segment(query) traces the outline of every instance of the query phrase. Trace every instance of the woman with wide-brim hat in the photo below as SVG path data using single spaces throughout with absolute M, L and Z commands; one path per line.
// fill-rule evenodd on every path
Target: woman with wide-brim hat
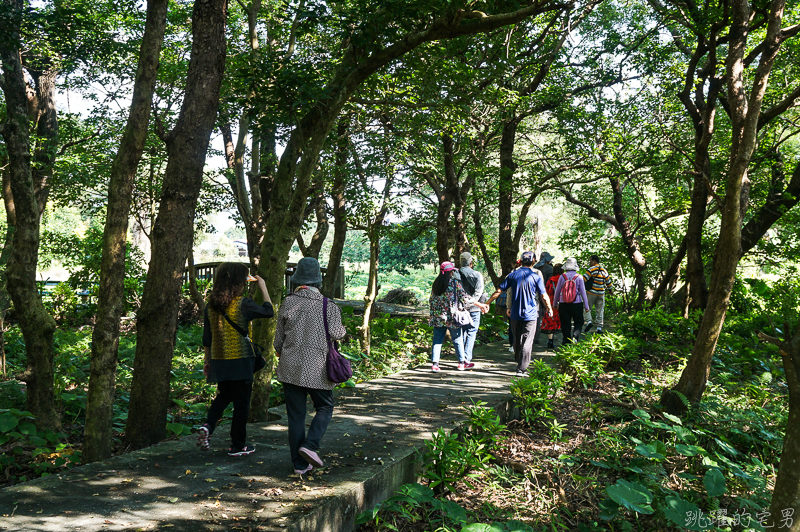
M 295 473 L 302 475 L 325 466 L 319 454 L 321 440 L 332 418 L 334 403 L 332 389 L 337 385 L 328 379 L 326 369 L 328 345 L 323 318 L 324 308 L 331 340 L 340 340 L 345 336 L 346 330 L 342 323 L 340 308 L 321 294 L 322 276 L 317 258 L 305 257 L 299 261 L 295 272 L 290 279 L 294 289 L 280 307 L 274 343 L 274 347 L 279 360 L 276 377 L 283 385 L 287 414 L 290 457 Z M 310 396 L 316 413 L 306 434 L 305 428 L 307 396 Z

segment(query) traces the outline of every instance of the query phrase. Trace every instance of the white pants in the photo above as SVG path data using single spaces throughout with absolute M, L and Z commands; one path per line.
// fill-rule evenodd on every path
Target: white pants
M 604 295 L 599 295 L 587 292 L 588 304 L 589 310 L 584 312 L 584 323 L 593 323 L 599 328 L 603 327 L 604 305 Z M 591 311 L 594 306 L 595 309 L 596 319 L 593 319 Z

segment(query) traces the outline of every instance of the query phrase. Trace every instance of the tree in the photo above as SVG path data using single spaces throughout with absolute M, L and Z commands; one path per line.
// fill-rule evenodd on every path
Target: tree
M 778 473 L 775 482 L 766 527 L 783 527 L 785 523 L 781 523 L 783 516 L 800 515 L 800 470 L 797 466 L 800 461 L 800 323 L 798 323 L 795 333 L 791 336 L 791 326 L 788 322 L 784 324 L 785 339 L 776 338 L 762 332 L 758 334 L 761 339 L 779 347 L 786 375 L 789 399 L 789 411 Z M 800 530 L 800 520 L 795 520 L 786 528 L 793 532 Z
M 133 189 L 147 134 L 160 53 L 166 26 L 167 0 L 149 0 L 144 34 L 139 54 L 139 62 L 127 124 L 111 169 L 98 294 L 98 305 L 92 339 L 92 352 L 82 459 L 84 463 L 104 459 L 111 455 L 113 409 L 120 319 L 125 309 L 124 286 L 128 223 Z
M 57 430 L 60 426 L 60 417 L 56 408 L 54 395 L 53 336 L 56 324 L 44 307 L 35 281 L 40 239 L 40 217 L 47 197 L 48 181 L 55 155 L 54 145 L 58 136 L 57 118 L 53 99 L 54 75 L 49 68 L 46 75 L 39 75 L 36 79 L 43 109 L 38 118 L 37 131 L 44 139 L 32 155 L 28 119 L 28 101 L 21 54 L 22 48 L 20 29 L 24 14 L 22 0 L 4 0 L 0 15 L 7 21 L 6 30 L 0 34 L 0 57 L 5 78 L 2 86 L 6 102 L 6 119 L 1 131 L 8 151 L 9 167 L 9 182 L 13 200 L 13 239 L 6 271 L 7 286 L 16 310 L 26 346 L 27 367 L 20 379 L 27 384 L 27 409 L 35 416 L 37 427 L 42 430 Z M 41 165 L 34 172 L 32 159 Z
M 762 107 L 773 65 L 780 54 L 783 42 L 800 31 L 796 26 L 786 30 L 782 26 L 785 4 L 784 0 L 771 1 L 768 11 L 754 10 L 746 0 L 737 0 L 731 4 L 729 19 L 727 9 L 720 20 L 728 26 L 726 41 L 728 51 L 722 80 L 726 83 L 725 106 L 730 119 L 732 132 L 724 197 L 721 201 L 721 223 L 715 251 L 708 303 L 701 322 L 692 354 L 675 388 L 664 392 L 661 401 L 665 408 L 672 413 L 682 413 L 686 407 L 680 395 L 692 402 L 699 401 L 706 387 L 712 358 L 726 314 L 738 264 L 741 256 L 743 218 L 747 208 L 750 186 L 748 172 L 755 147 L 760 123 L 766 117 L 779 114 L 783 106 L 783 100 L 762 114 Z M 765 27 L 761 41 L 748 53 L 749 37 Z M 798 96 L 791 92 L 786 98 L 793 102 Z M 748 69 L 753 63 L 758 64 L 752 73 Z
M 137 324 L 137 343 L 131 392 L 130 413 L 126 427 L 126 440 L 136 445 L 152 444 L 163 438 L 166 428 L 170 375 L 182 275 L 193 238 L 194 218 L 203 177 L 203 170 L 211 132 L 216 119 L 226 55 L 225 27 L 227 16 L 227 2 L 223 0 L 197 0 L 194 5 L 192 20 L 192 50 L 186 80 L 186 90 L 177 124 L 170 132 L 159 132 L 166 145 L 169 156 L 163 184 L 158 215 L 152 230 L 153 250 Z

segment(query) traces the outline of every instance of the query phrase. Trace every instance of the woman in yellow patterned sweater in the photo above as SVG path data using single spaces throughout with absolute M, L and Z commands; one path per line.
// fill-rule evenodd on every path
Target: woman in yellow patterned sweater
M 216 268 L 214 283 L 204 315 L 203 343 L 205 354 L 204 373 L 209 383 L 218 383 L 218 392 L 209 409 L 206 422 L 198 429 L 197 444 L 203 451 L 210 448 L 209 439 L 227 406 L 233 402 L 234 409 L 231 427 L 231 446 L 228 452 L 229 456 L 241 456 L 253 453 L 256 448 L 246 445 L 246 427 L 252 390 L 255 356 L 250 341 L 237 331 L 231 323 L 249 334 L 249 323 L 252 319 L 273 317 L 274 311 L 264 280 L 258 276 L 254 276 L 265 302 L 260 305 L 243 295 L 249 277 L 247 265 L 240 263 L 223 263 Z

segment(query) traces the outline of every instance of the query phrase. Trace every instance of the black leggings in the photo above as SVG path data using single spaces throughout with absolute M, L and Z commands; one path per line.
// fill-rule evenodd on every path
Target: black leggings
M 584 322 L 584 316 L 583 312 L 584 308 L 582 301 L 577 303 L 559 303 L 559 312 L 563 343 L 568 343 L 572 341 L 578 341 L 581 333 Z
M 230 432 L 231 440 L 231 449 L 240 450 L 245 446 L 246 438 L 246 425 L 249 414 L 249 410 L 253 381 L 237 380 L 227 380 L 218 383 L 218 392 L 209 409 L 207 417 L 207 423 L 209 427 L 209 432 L 213 433 L 215 427 L 229 404 L 233 403 L 234 409 Z

